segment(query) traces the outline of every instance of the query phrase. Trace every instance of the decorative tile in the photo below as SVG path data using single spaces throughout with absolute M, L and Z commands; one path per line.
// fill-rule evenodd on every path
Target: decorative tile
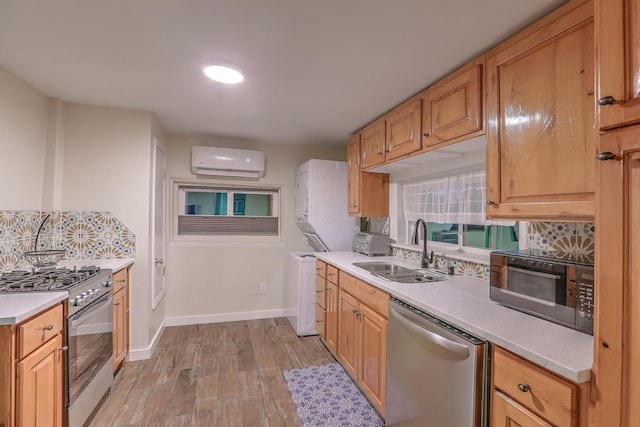
M 114 217 L 110 212 L 54 211 L 0 211 L 0 269 L 9 270 L 19 268 L 27 268 L 31 266 L 22 258 L 22 253 L 33 250 L 36 245 L 36 237 L 40 231 L 37 243 L 37 250 L 52 249 L 66 249 L 65 259 L 115 259 L 135 256 L 135 234 Z
M 568 252 L 593 255 L 595 248 L 595 226 L 591 223 L 575 223 L 553 222 L 528 222 L 527 248 L 532 249 Z

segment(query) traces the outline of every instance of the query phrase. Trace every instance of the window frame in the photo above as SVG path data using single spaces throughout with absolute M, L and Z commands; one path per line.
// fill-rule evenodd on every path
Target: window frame
M 278 244 L 280 247 L 283 243 L 283 225 L 281 213 L 283 212 L 282 205 L 283 201 L 282 194 L 283 186 L 276 184 L 260 184 L 244 182 L 236 182 L 208 180 L 189 180 L 171 179 L 170 183 L 171 193 L 171 245 L 196 245 L 213 246 L 224 245 L 229 246 L 258 245 L 262 244 L 271 245 Z M 272 194 L 271 217 L 277 218 L 277 235 L 235 235 L 231 234 L 217 235 L 204 234 L 200 235 L 190 235 L 178 234 L 178 223 L 181 215 L 185 215 L 186 205 L 186 191 L 191 190 L 201 190 L 205 192 L 228 193 L 227 211 L 233 213 L 233 193 L 254 194 Z M 257 216 L 224 215 L 202 215 L 220 218 L 239 217 L 237 218 L 249 218 Z

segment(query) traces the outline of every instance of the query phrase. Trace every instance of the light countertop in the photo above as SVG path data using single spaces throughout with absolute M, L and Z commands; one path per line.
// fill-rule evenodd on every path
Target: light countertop
M 460 328 L 513 352 L 574 382 L 579 383 L 589 381 L 593 359 L 593 337 L 560 325 L 498 305 L 489 299 L 489 282 L 465 276 L 452 276 L 449 280 L 429 283 L 407 284 L 392 282 L 377 277 L 362 269 L 351 265 L 356 262 L 392 261 L 410 268 L 420 268 L 415 264 L 397 257 L 369 257 L 352 252 L 324 252 L 315 254 L 317 258 L 329 263 L 350 274 L 387 292 L 393 296 L 425 311 Z
M 0 294 L 0 325 L 10 325 L 19 323 L 69 297 L 67 292 L 33 292 L 31 293 Z M 133 264 L 134 260 L 132 257 L 127 259 L 74 260 L 64 260 L 59 262 L 56 267 L 61 268 L 65 267 L 69 268 L 87 266 L 95 266 L 105 269 L 110 269 L 115 272 Z

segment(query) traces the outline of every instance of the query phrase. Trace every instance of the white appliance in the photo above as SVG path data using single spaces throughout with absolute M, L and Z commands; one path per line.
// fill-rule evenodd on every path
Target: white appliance
M 288 314 L 287 318 L 298 336 L 313 335 L 317 334 L 315 324 L 316 288 L 316 274 L 315 270 L 316 260 L 315 256 L 311 253 L 290 253 L 287 262 L 286 305 Z
M 195 174 L 259 178 L 264 176 L 265 166 L 265 153 L 260 151 L 206 146 L 192 146 L 191 171 Z
M 357 219 L 348 216 L 347 205 L 347 191 L 348 185 L 347 162 L 337 161 L 312 159 L 298 166 L 295 193 L 296 221 L 313 249 L 318 252 L 351 250 L 351 246 L 354 234 L 359 231 L 359 225 Z

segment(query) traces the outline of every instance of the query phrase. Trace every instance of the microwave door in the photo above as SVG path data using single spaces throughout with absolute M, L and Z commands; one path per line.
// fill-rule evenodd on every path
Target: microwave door
M 559 295 L 557 283 L 563 279 L 561 275 L 552 274 L 539 272 L 510 266 L 508 270 L 507 290 L 514 293 L 524 296 L 531 300 L 539 302 L 546 305 L 565 304 L 564 297 Z

